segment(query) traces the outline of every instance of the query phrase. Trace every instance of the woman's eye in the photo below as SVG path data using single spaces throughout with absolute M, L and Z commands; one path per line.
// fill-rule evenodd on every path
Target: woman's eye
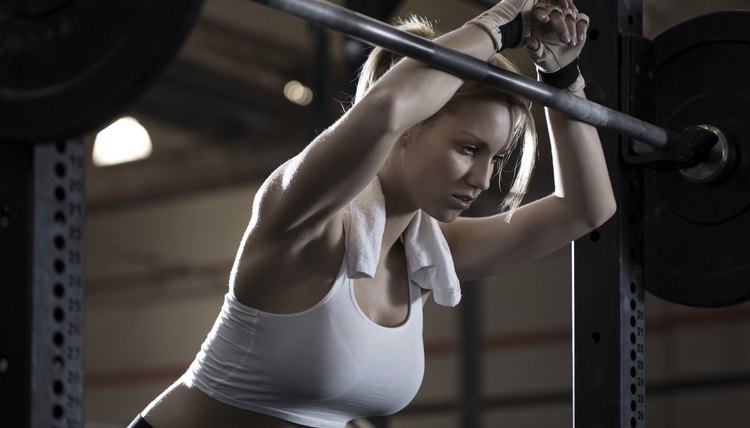
M 472 155 L 476 154 L 477 150 L 476 146 L 464 145 L 462 146 L 461 147 L 461 152 L 467 155 Z

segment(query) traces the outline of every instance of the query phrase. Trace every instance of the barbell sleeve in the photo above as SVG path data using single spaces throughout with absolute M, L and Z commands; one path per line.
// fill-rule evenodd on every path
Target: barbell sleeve
M 567 114 L 572 117 L 598 127 L 615 131 L 659 149 L 670 147 L 679 140 L 680 135 L 644 121 L 521 75 L 516 74 L 457 51 L 450 49 L 367 16 L 323 0 L 252 0 L 318 25 L 417 60 L 431 66 L 462 78 L 486 83 L 505 91 L 522 96 L 534 102 Z

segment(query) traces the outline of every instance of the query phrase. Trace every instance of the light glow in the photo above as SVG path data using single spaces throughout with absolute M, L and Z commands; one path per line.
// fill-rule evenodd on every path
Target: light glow
M 97 134 L 93 149 L 92 159 L 95 165 L 99 167 L 112 165 L 144 159 L 150 156 L 152 149 L 152 145 L 150 137 L 146 129 L 133 117 L 122 117 Z
M 292 80 L 287 83 L 284 88 L 284 96 L 292 102 L 299 105 L 304 106 L 309 105 L 313 98 L 313 93 L 311 89 L 305 86 L 298 81 Z

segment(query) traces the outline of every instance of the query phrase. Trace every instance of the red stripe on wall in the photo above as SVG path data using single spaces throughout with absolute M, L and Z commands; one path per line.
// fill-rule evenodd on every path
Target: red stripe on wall
M 646 329 L 648 335 L 663 334 L 680 328 L 709 325 L 728 322 L 738 322 L 750 320 L 750 308 L 736 309 L 728 309 L 707 309 L 698 314 L 685 314 L 666 317 L 647 322 Z M 86 373 L 85 386 L 89 388 L 114 387 L 126 384 L 141 383 L 168 383 L 177 379 L 185 370 L 189 363 L 182 366 L 176 366 L 145 369 L 139 369 L 93 373 Z M 490 336 L 484 339 L 482 346 L 483 351 L 492 351 L 529 348 L 554 345 L 562 343 L 570 343 L 572 335 L 570 329 L 565 329 Z M 447 339 L 446 341 L 432 341 L 425 344 L 425 352 L 427 357 L 434 357 L 458 353 L 460 343 Z

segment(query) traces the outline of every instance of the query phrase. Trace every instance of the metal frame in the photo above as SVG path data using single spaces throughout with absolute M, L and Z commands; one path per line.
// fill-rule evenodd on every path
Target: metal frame
M 2 174 L 0 193 L 0 268 L 3 273 L 0 302 L 0 321 L 4 327 L 0 335 L 0 418 L 4 426 L 70 428 L 83 427 L 83 327 L 84 173 L 85 165 L 84 144 L 80 139 L 53 144 L 0 143 L 0 170 Z
M 621 147 L 630 146 L 630 139 L 606 130 L 599 130 L 619 207 L 616 215 L 602 227 L 574 243 L 573 323 L 574 327 L 573 352 L 574 427 L 645 427 L 645 312 L 642 276 L 642 170 L 627 165 L 620 159 Z M 648 43 L 642 39 L 642 0 L 621 0 L 617 2 L 600 2 L 593 0 L 580 0 L 577 6 L 589 14 L 593 24 L 586 50 L 581 58 L 581 69 L 587 80 L 587 94 L 595 101 L 629 114 L 648 115 L 648 103 L 635 106 L 634 101 L 644 102 L 650 95 L 645 89 L 650 81 Z

